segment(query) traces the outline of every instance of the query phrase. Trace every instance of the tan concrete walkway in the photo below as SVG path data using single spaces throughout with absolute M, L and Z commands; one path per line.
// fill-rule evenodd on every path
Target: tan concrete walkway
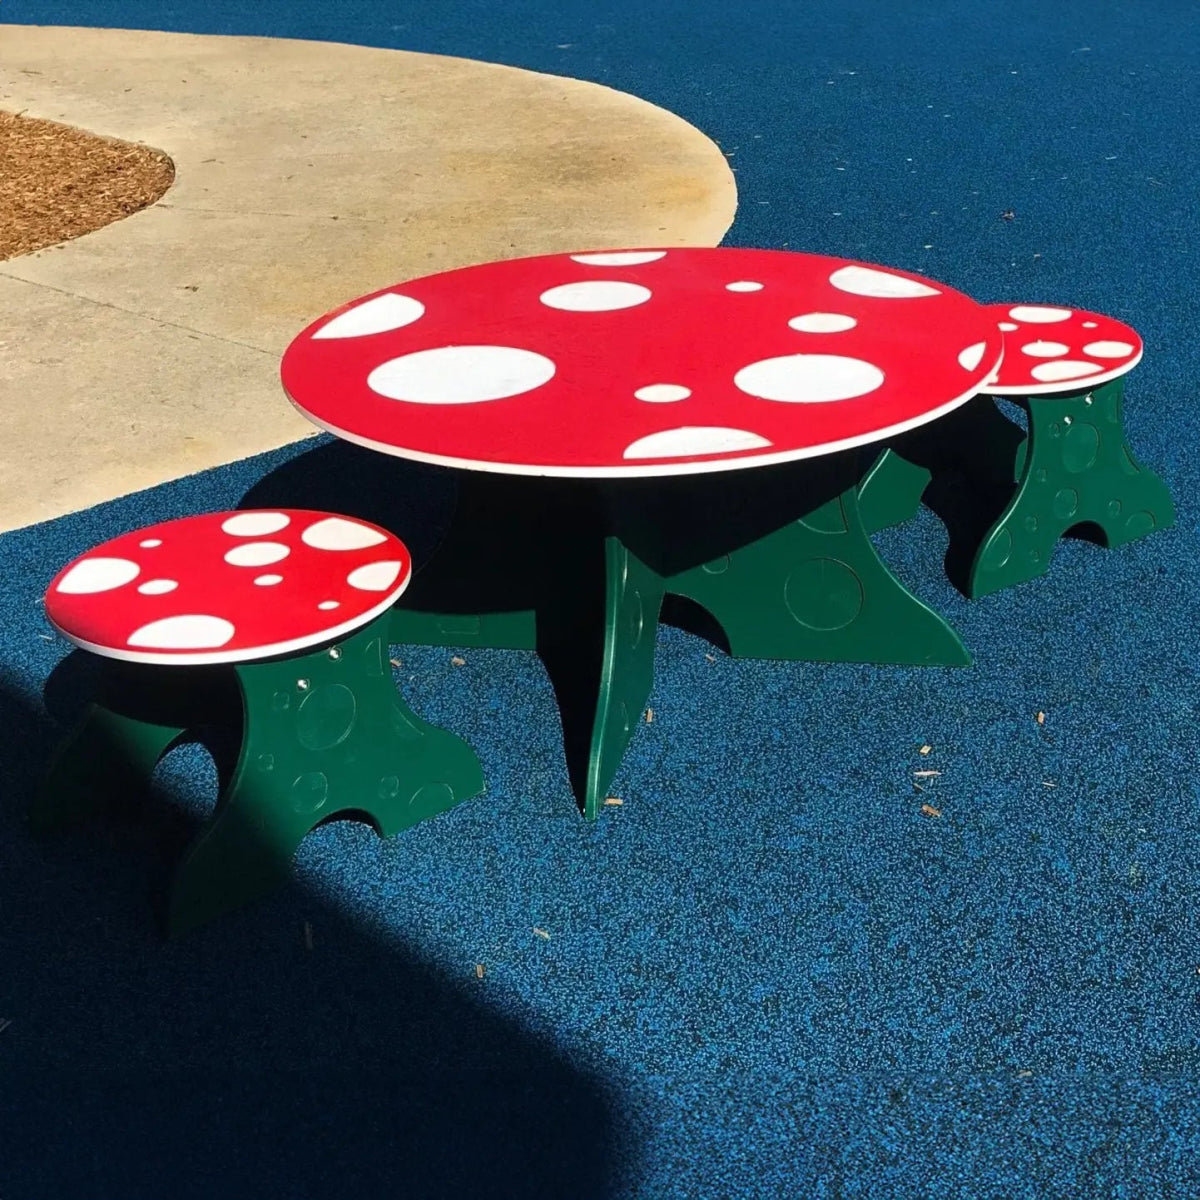
M 63 246 L 0 263 L 0 530 L 20 526 L 287 443 L 315 432 L 287 403 L 278 382 L 278 356 L 305 323 L 355 295 L 407 278 L 488 259 L 575 249 L 667 244 L 716 245 L 731 223 L 737 201 L 733 177 L 719 148 L 682 119 L 633 97 L 592 84 L 466 60 L 324 43 L 109 30 L 0 25 L 0 106 L 162 149 L 176 162 L 176 182 L 157 205 Z

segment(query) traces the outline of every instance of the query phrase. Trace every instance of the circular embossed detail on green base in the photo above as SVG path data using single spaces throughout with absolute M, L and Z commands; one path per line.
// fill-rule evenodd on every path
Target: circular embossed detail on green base
M 1078 511 L 1079 503 L 1079 495 L 1074 489 L 1063 488 L 1056 493 L 1053 500 L 1053 511 L 1056 517 L 1064 520 L 1069 519 Z
M 292 783 L 291 796 L 293 810 L 299 814 L 314 814 L 327 804 L 329 787 L 327 778 L 323 772 L 310 772 L 300 776 Z
M 861 612 L 864 600 L 864 590 L 858 577 L 850 567 L 838 560 L 830 558 L 817 558 L 802 562 L 793 569 L 785 582 L 784 593 L 786 607 L 796 622 L 807 628 L 820 631 L 838 630 L 851 624 Z
M 450 785 L 443 783 L 432 783 L 424 786 L 411 796 L 408 807 L 413 812 L 420 815 L 432 815 L 448 808 L 454 803 L 454 795 Z
M 1013 541 L 1011 533 L 1006 529 L 1001 529 L 990 538 L 984 548 L 980 557 L 980 567 L 984 570 L 998 570 L 1007 564 L 1011 556 L 1013 548 Z
M 1072 474 L 1084 472 L 1095 463 L 1100 445 L 1100 434 L 1095 426 L 1087 423 L 1074 423 L 1067 429 L 1062 448 L 1062 461 L 1065 470 Z
M 1151 512 L 1144 510 L 1131 513 L 1125 520 L 1125 531 L 1132 537 L 1139 537 L 1150 532 L 1156 527 L 1156 518 Z
M 640 591 L 634 590 L 627 595 L 624 608 L 624 623 L 629 640 L 630 648 L 636 648 L 640 643 L 644 628 L 644 607 Z
M 357 713 L 357 706 L 354 694 L 348 687 L 340 684 L 331 684 L 312 689 L 302 702 L 296 715 L 296 735 L 300 744 L 308 750 L 317 751 L 326 750 L 344 741 L 354 727 Z

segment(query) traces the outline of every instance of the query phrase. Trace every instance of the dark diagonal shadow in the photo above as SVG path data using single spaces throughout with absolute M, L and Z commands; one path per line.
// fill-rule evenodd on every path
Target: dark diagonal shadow
M 275 897 L 171 942 L 160 940 L 151 915 L 168 866 L 162 852 L 178 846 L 180 814 L 161 802 L 49 839 L 33 839 L 25 828 L 25 811 L 62 729 L 20 682 L 0 676 L 0 726 L 5 731 L 0 771 L 0 1021 L 9 1023 L 0 1033 L 0 1189 L 6 1200 L 75 1196 L 119 1200 L 227 1196 L 290 1200 L 300 1197 L 564 1197 L 600 1200 L 616 1191 L 617 1117 L 601 1079 L 569 1062 L 556 1046 L 488 1008 L 486 979 L 455 979 L 414 951 L 362 927 L 331 903 L 294 883 Z M 57 716 L 80 706 L 87 673 L 83 666 L 58 675 L 49 699 Z

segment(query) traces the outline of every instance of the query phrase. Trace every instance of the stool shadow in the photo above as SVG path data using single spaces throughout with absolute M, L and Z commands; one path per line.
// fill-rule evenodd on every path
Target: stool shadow
M 619 1188 L 617 1154 L 629 1148 L 606 1082 L 567 1059 L 561 1048 L 487 1007 L 485 981 L 465 970 L 461 982 L 413 949 L 366 930 L 330 901 L 295 882 L 275 897 L 168 943 L 157 938 L 150 903 L 170 864 L 161 860 L 196 831 L 183 802 L 131 805 L 124 818 L 40 841 L 23 828 L 28 802 L 63 731 L 56 718 L 79 713 L 88 687 L 87 655 L 72 655 L 50 677 L 44 711 L 19 681 L 0 672 L 0 718 L 6 733 L 0 772 L 0 904 L 4 909 L 4 1069 L 0 1076 L 0 1119 L 4 1121 L 6 1198 L 54 1195 L 190 1198 L 239 1193 L 269 1200 L 306 1196 L 505 1197 L 608 1197 Z

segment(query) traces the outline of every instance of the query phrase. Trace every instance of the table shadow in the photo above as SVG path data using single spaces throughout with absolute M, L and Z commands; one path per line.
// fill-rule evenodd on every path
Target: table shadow
M 980 395 L 944 418 L 893 440 L 891 447 L 911 463 L 930 472 L 930 480 L 920 499 L 939 519 L 946 530 L 948 542 L 943 565 L 948 581 L 965 597 L 970 598 L 970 573 L 977 552 L 1014 495 L 1028 424 L 1018 405 Z M 1105 533 L 1091 522 L 1082 522 L 1067 530 L 1063 536 L 1104 546 Z
M 577 802 L 583 803 L 604 653 L 606 576 L 605 539 L 612 534 L 663 579 L 738 550 L 853 493 L 869 457 L 854 450 L 796 463 L 690 475 L 623 479 L 567 479 L 436 469 L 344 444 L 321 446 L 276 468 L 244 497 L 244 506 L 317 506 L 380 523 L 411 544 L 416 565 L 413 579 L 396 610 L 431 615 L 431 620 L 396 619 L 396 644 L 410 640 L 465 649 L 483 646 L 537 651 L 556 697 L 567 774 Z M 660 618 L 728 652 L 728 640 L 717 619 L 697 602 L 668 593 Z
M 384 454 L 342 441 L 333 441 L 301 453 L 270 470 L 242 496 L 240 508 L 310 508 L 361 518 L 390 530 L 406 543 L 417 569 L 433 555 L 453 516 L 457 488 L 456 472 Z
M 77 830 L 37 840 L 24 827 L 29 800 L 66 725 L 82 708 L 94 670 L 88 655 L 72 654 L 50 678 L 44 709 L 16 679 L 0 673 L 0 721 L 5 731 L 0 808 L 0 953 L 4 966 L 0 988 L 0 1096 L 5 1200 L 52 1196 L 177 1198 L 245 1195 L 267 1200 L 303 1197 L 608 1197 L 619 1188 L 617 1157 L 631 1147 L 604 1079 L 568 1060 L 562 1049 L 487 1006 L 487 980 L 453 978 L 414 949 L 361 926 L 331 900 L 294 882 L 274 897 L 170 942 L 161 941 L 151 914 L 176 852 L 195 832 L 197 815 L 164 791 Z

